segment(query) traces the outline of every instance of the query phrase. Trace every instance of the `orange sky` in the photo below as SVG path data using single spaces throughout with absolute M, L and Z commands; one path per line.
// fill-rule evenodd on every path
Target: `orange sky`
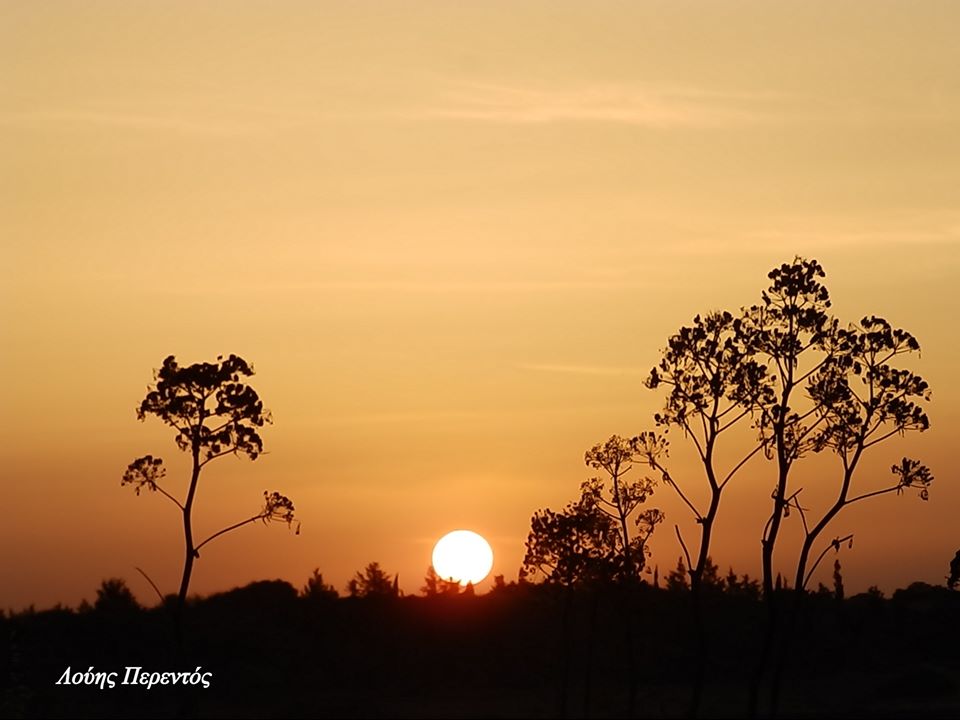
M 908 452 L 928 462 L 936 477 L 929 502 L 887 496 L 840 517 L 832 534 L 856 531 L 856 547 L 842 556 L 847 590 L 941 581 L 960 539 L 954 524 L 960 497 L 950 456 L 960 422 L 954 369 L 960 272 L 958 4 L 870 2 L 516 2 L 6 2 L 0 5 L 0 373 L 0 469 L 7 509 L 0 530 L 0 607 L 78 603 L 108 576 L 124 576 L 143 601 L 152 593 L 133 568 L 141 565 L 167 592 L 176 590 L 182 558 L 182 533 L 174 507 L 118 485 L 128 461 L 151 452 L 171 465 L 171 490 L 187 466 L 159 421 L 137 422 L 133 411 L 166 354 L 188 363 L 236 352 L 256 365 L 255 386 L 276 418 L 264 434 L 268 454 L 254 463 L 225 458 L 207 468 L 195 518 L 201 536 L 256 511 L 265 487 L 294 498 L 304 528 L 298 538 L 281 527 L 248 527 L 208 546 L 190 588 L 204 593 L 277 576 L 301 585 L 316 566 L 342 590 L 353 572 L 372 560 L 397 573 L 406 592 L 418 591 L 436 538 L 459 526 L 485 534 L 496 552 L 495 572 L 515 579 L 532 512 L 572 500 L 585 476 L 583 451 L 610 436 L 648 430 L 663 397 L 641 385 L 668 335 L 699 312 L 755 302 L 770 268 L 799 254 L 820 259 L 841 318 L 877 313 L 917 335 L 924 353 L 913 365 L 933 386 L 930 432 L 880 447 L 863 482 L 887 482 L 889 465 Z M 714 555 L 721 565 L 756 574 L 773 470 L 759 463 L 724 497 Z M 670 525 L 692 529 L 678 501 L 663 488 L 652 499 L 669 517 L 653 538 L 654 562 L 673 568 L 679 553 Z M 819 474 L 809 472 L 810 502 L 828 497 Z M 696 471 L 688 455 L 676 447 L 674 476 Z

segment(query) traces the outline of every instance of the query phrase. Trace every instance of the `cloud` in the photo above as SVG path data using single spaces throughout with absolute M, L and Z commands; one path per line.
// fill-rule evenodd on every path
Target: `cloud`
M 388 412 L 374 412 L 354 414 L 335 415 L 315 420 L 315 424 L 329 426 L 380 425 L 399 425 L 408 426 L 427 423 L 440 423 L 448 426 L 452 423 L 460 423 L 485 418 L 495 417 L 493 413 L 486 413 L 467 411 L 439 410 L 437 411 Z
M 779 95 L 712 91 L 686 87 L 658 87 L 610 83 L 565 87 L 551 87 L 475 82 L 452 84 L 442 82 L 439 88 L 424 81 L 412 95 L 382 97 L 379 104 L 359 108 L 354 99 L 334 89 L 329 94 L 312 98 L 278 98 L 267 104 L 162 96 L 90 101 L 71 107 L 39 107 L 0 111 L 0 124 L 9 127 L 71 129 L 98 128 L 208 136 L 236 137 L 325 123 L 378 118 L 390 121 L 444 120 L 512 125 L 540 125 L 562 123 L 601 123 L 644 126 L 652 128 L 702 128 L 751 124 L 767 119 L 771 103 L 785 99 Z
M 801 247 L 814 249 L 829 248 L 855 248 L 897 245 L 904 247 L 942 245 L 955 245 L 960 243 L 960 231 L 956 228 L 945 228 L 941 230 L 897 230 L 886 231 L 882 230 L 846 231 L 768 231 L 749 234 L 744 238 L 749 247 Z
M 690 258 L 764 256 L 776 251 L 785 255 L 817 253 L 824 251 L 861 252 L 881 248 L 885 251 L 902 250 L 954 251 L 960 244 L 960 216 L 951 211 L 928 211 L 922 213 L 892 210 L 867 219 L 824 216 L 788 217 L 770 217 L 746 227 L 725 227 L 720 234 L 703 231 L 676 240 L 670 244 L 670 254 L 678 261 Z
M 141 112 L 102 110 L 39 110 L 0 113 L 0 125 L 22 128 L 93 128 L 169 132 L 180 134 L 225 137 L 242 137 L 258 131 L 257 125 L 195 115 L 158 112 Z
M 195 282 L 187 281 L 177 285 L 166 284 L 148 288 L 138 284 L 138 291 L 168 295 L 228 295 L 320 293 L 379 293 L 456 295 L 487 294 L 536 294 L 577 291 L 590 292 L 622 292 L 647 288 L 657 285 L 666 285 L 666 281 L 656 283 L 649 280 L 621 280 L 611 281 L 568 279 L 546 280 L 440 280 L 434 279 L 412 280 L 331 280 L 278 282 L 261 280 L 235 283 L 219 282 L 214 286 L 198 278 Z
M 741 93 L 709 92 L 686 88 L 669 89 L 608 84 L 549 89 L 493 84 L 473 83 L 450 91 L 442 103 L 423 111 L 423 116 L 468 121 L 507 124 L 536 125 L 569 122 L 596 122 L 666 128 L 714 127 L 749 124 L 761 120 L 763 115 L 756 106 L 765 97 Z
M 516 366 L 518 369 L 539 372 L 585 375 L 602 376 L 641 375 L 647 374 L 638 368 L 624 367 L 557 364 L 529 363 L 523 363 Z

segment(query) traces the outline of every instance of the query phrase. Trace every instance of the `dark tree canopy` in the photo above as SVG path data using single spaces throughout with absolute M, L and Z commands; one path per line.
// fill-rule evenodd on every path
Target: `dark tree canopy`
M 97 591 L 97 597 L 93 607 L 97 611 L 111 613 L 126 613 L 138 610 L 140 607 L 133 594 L 123 579 L 119 578 L 111 578 L 103 581 Z
M 620 554 L 611 554 L 611 549 L 617 545 L 618 530 L 609 516 L 601 512 L 589 498 L 581 498 L 578 502 L 570 503 L 558 512 L 548 509 L 538 510 L 531 519 L 531 527 L 526 543 L 526 552 L 522 572 L 523 578 L 540 576 L 548 583 L 569 586 L 611 581 L 621 566 Z
M 421 588 L 421 592 L 427 597 L 448 596 L 459 596 L 464 590 L 458 581 L 445 579 L 439 576 L 431 563 L 426 572 L 424 579 L 424 584 Z M 472 591 L 472 585 L 469 585 Z
M 313 602 L 326 602 L 335 600 L 340 596 L 334 586 L 325 583 L 323 577 L 318 568 L 315 568 L 311 576 L 301 591 L 299 596 Z
M 633 467 L 638 454 L 638 438 L 628 439 L 616 435 L 585 452 L 585 464 L 592 469 L 603 471 L 608 477 L 593 477 L 582 483 L 580 499 L 558 512 L 548 509 L 538 510 L 532 518 L 523 567 L 524 577 L 541 576 L 545 582 L 567 586 L 636 580 L 644 568 L 648 552 L 647 543 L 655 528 L 664 518 L 657 508 L 636 512 L 653 491 L 655 484 L 649 477 L 627 482 L 624 477 Z
M 396 576 L 392 577 L 383 570 L 378 562 L 370 562 L 362 572 L 357 572 L 349 582 L 347 587 L 348 593 L 351 597 L 395 597 L 399 595 L 398 580 Z
M 245 455 L 255 460 L 263 450 L 263 442 L 257 430 L 272 420 L 255 390 L 242 380 L 255 374 L 252 367 L 232 353 L 225 360 L 219 355 L 216 363 L 197 363 L 184 367 L 179 366 L 174 356 L 168 356 L 155 376 L 155 383 L 137 409 L 138 419 L 154 414 L 177 431 L 176 441 L 181 450 L 199 452 L 204 462 L 232 453 Z
M 960 550 L 958 550 L 950 564 L 950 572 L 947 578 L 948 589 L 954 590 L 960 583 Z

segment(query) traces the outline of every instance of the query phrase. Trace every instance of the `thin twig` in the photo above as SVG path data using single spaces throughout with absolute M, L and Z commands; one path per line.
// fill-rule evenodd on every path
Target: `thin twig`
M 152 484 L 152 488 L 157 491 L 158 491 L 173 502 L 183 511 L 184 507 L 177 499 L 154 482 Z
M 806 588 L 812 576 L 822 560 L 831 549 L 835 549 L 838 553 L 842 544 L 853 539 L 853 534 L 850 534 L 841 538 L 840 537 L 836 538 L 827 545 L 820 554 L 816 561 L 804 579 L 803 583 L 803 587 L 798 590 L 802 590 Z
M 687 563 L 688 573 L 693 573 L 693 567 L 690 554 L 684 541 L 678 525 L 675 525 L 675 532 L 680 544 L 686 559 Z
M 219 536 L 250 523 L 265 517 L 264 513 L 260 513 L 260 514 L 234 524 L 219 531 L 210 536 L 194 548 L 194 553 L 199 553 L 199 551 L 203 546 Z
M 164 597 L 158 587 L 154 582 L 147 574 L 146 572 L 139 567 L 135 566 L 135 568 L 149 583 L 156 593 L 162 606 L 165 602 Z
M 671 486 L 690 509 L 698 522 L 702 522 L 703 516 L 699 511 L 686 496 L 672 478 L 667 470 L 655 462 L 651 464 L 655 469 L 659 470 L 664 481 Z
M 743 466 L 758 452 L 764 448 L 763 443 L 759 444 L 749 453 L 731 470 L 720 484 L 721 490 Z
M 884 489 L 866 493 L 847 500 L 845 504 L 848 505 L 861 500 L 871 497 L 888 493 L 899 490 L 905 487 L 909 487 L 902 484 L 888 487 Z

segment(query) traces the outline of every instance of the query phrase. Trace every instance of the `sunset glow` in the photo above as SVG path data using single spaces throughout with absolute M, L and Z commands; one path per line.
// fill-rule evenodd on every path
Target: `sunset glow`
M 671 335 L 697 315 L 759 303 L 770 269 L 799 255 L 820 261 L 836 315 L 848 323 L 876 313 L 915 335 L 923 351 L 904 359 L 932 388 L 929 431 L 894 438 L 865 458 L 859 471 L 869 492 L 903 456 L 922 458 L 936 477 L 926 502 L 891 494 L 839 513 L 836 534 L 857 534 L 843 561 L 848 592 L 943 580 L 946 560 L 957 550 L 955 444 L 960 428 L 955 321 L 960 307 L 960 88 L 960 3 L 789 2 L 445 2 L 131 2 L 59 3 L 12 0 L 0 4 L 0 309 L 0 471 L 8 513 L 0 529 L 0 609 L 91 602 L 100 579 L 123 576 L 140 602 L 158 599 L 140 569 L 165 593 L 178 591 L 184 558 L 182 522 L 174 505 L 154 492 L 138 497 L 119 483 L 129 461 L 148 454 L 164 458 L 166 491 L 183 502 L 192 470 L 169 425 L 134 412 L 167 355 L 186 365 L 236 353 L 256 369 L 250 380 L 274 422 L 260 429 L 264 452 L 254 463 L 228 455 L 205 467 L 195 506 L 198 541 L 257 512 L 262 491 L 278 489 L 296 505 L 300 534 L 248 525 L 203 547 L 189 591 L 208 594 L 267 577 L 302 585 L 315 567 L 342 593 L 355 573 L 376 560 L 406 594 L 418 592 L 430 544 L 452 526 L 484 528 L 506 580 L 516 579 L 534 511 L 564 506 L 588 477 L 583 451 L 615 434 L 630 437 L 653 428 L 666 396 L 643 385 Z M 760 542 L 778 473 L 760 452 L 726 488 L 710 551 L 721 571 L 761 574 Z M 689 540 L 700 528 L 682 498 L 661 483 L 650 500 L 667 518 L 646 546 L 662 577 L 682 553 L 674 526 Z M 832 460 L 823 452 L 799 463 L 792 482 L 813 516 L 833 502 Z M 670 472 L 698 507 L 710 504 L 697 452 L 677 428 L 671 435 Z M 785 574 L 803 539 L 799 516 L 784 520 L 774 563 Z M 717 451 L 718 465 L 734 465 L 756 437 L 743 423 Z M 830 581 L 830 557 L 817 566 L 811 584 Z

